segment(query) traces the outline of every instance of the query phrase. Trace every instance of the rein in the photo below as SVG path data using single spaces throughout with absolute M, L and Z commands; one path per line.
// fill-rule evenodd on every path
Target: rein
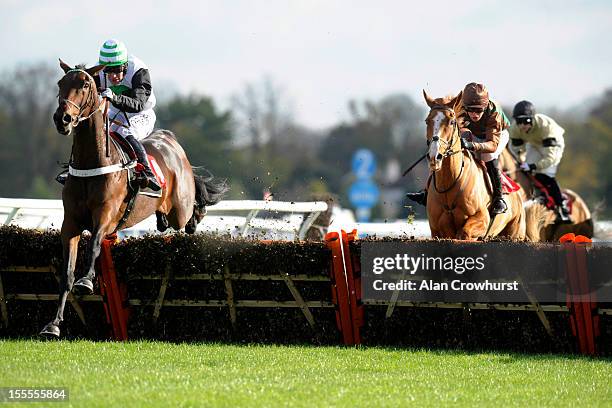
M 543 194 L 545 199 L 547 203 L 554 200 L 551 196 L 548 190 L 531 172 L 525 171 L 519 168 L 517 168 L 514 172 L 520 171 L 527 177 L 531 185 L 531 199 L 537 198 L 537 189 Z M 516 166 L 520 165 L 521 161 L 512 150 L 508 148 L 508 151 Z

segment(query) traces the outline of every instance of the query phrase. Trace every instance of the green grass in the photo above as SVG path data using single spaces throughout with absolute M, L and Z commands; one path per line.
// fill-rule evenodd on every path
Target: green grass
M 151 342 L 135 342 L 123 343 L 76 341 L 49 342 L 0 340 L 0 387 L 69 387 L 71 406 L 101 407 L 234 406 L 418 406 L 454 405 L 459 406 L 612 406 L 612 361 L 568 356 L 495 353 L 475 353 L 375 348 L 352 348 L 332 347 L 199 344 L 174 344 Z M 53 403 L 49 406 L 63 406 L 67 405 Z

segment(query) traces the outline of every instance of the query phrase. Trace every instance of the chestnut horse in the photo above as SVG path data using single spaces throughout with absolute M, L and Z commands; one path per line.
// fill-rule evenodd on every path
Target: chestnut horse
M 462 92 L 454 98 L 450 97 L 433 99 L 423 90 L 425 100 L 430 109 L 426 120 L 429 164 L 431 176 L 428 183 L 427 210 L 432 237 L 471 240 L 488 237 L 501 236 L 517 239 L 537 239 L 538 223 L 543 221 L 543 206 L 529 206 L 527 215 L 520 195 L 516 192 L 504 196 L 509 209 L 504 213 L 491 218 L 489 208 L 492 197 L 486 186 L 484 167 L 478 164 L 470 152 L 462 149 L 457 113 L 461 104 Z
M 104 102 L 99 98 L 94 77 L 104 66 L 100 65 L 87 69 L 80 67 L 72 68 L 60 60 L 60 66 L 66 73 L 59 82 L 58 107 L 53 116 L 58 133 L 73 136 L 71 170 L 62 192 L 64 218 L 61 230 L 61 238 L 63 250 L 63 268 L 60 281 L 58 309 L 55 318 L 42 329 L 41 334 L 56 337 L 60 335 L 59 325 L 62 320 L 66 299 L 74 284 L 75 291 L 84 294 L 93 293 L 93 283 L 95 275 L 95 262 L 100 252 L 102 239 L 120 229 L 127 228 L 134 225 L 155 213 L 157 217 L 157 227 L 161 232 L 169 226 L 176 230 L 184 229 L 189 233 L 194 233 L 197 225 L 205 214 L 205 206 L 215 204 L 227 190 L 225 182 L 214 182 L 211 177 L 194 176 L 191 166 L 184 151 L 171 132 L 163 130 L 156 131 L 142 141 L 148 154 L 154 157 L 166 181 L 159 198 L 137 194 L 128 218 L 124 217 L 129 200 L 128 171 L 121 161 L 121 155 L 114 143 L 107 144 L 103 114 Z M 84 230 L 91 231 L 91 239 L 87 249 L 85 265 L 86 275 L 74 283 L 74 276 L 79 240 Z
M 566 194 L 571 204 L 571 211 L 570 216 L 573 223 L 567 224 L 552 223 L 543 227 L 540 232 L 540 238 L 544 241 L 558 242 L 559 238 L 567 233 L 573 233 L 577 235 L 582 235 L 592 238 L 594 234 L 594 224 L 590 210 L 583 199 L 575 192 L 569 189 L 562 189 L 562 193 Z M 518 161 L 512 153 L 506 148 L 500 156 L 500 166 L 506 173 L 522 187 L 522 199 L 525 201 L 539 198 L 534 186 L 533 179 L 518 167 Z M 548 210 L 552 219 L 554 217 L 553 210 Z

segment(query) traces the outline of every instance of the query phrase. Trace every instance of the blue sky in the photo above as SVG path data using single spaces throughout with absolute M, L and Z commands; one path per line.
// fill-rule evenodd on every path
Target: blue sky
M 313 0 L 126 2 L 101 7 L 99 2 L 54 1 L 50 2 L 0 0 L 0 70 L 13 68 L 20 63 L 46 61 L 55 64 L 59 56 L 69 63 L 96 62 L 97 50 L 106 38 L 123 39 L 131 53 L 136 54 L 150 66 L 154 83 L 173 86 L 180 92 L 200 92 L 211 96 L 222 106 L 228 106 L 231 95 L 240 91 L 247 82 L 257 81 L 267 74 L 282 87 L 291 104 L 295 119 L 307 126 L 323 128 L 348 117 L 346 104 L 349 98 L 380 98 L 390 93 L 405 92 L 422 102 L 421 88 L 436 96 L 458 92 L 467 82 L 485 82 L 494 98 L 506 105 L 528 98 L 541 107 L 571 108 L 612 86 L 612 1 L 360 1 Z

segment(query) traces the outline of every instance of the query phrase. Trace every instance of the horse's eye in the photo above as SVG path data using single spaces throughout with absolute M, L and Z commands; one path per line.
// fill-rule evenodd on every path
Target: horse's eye
M 83 87 L 86 89 L 90 87 L 90 86 L 89 82 L 85 82 Z

